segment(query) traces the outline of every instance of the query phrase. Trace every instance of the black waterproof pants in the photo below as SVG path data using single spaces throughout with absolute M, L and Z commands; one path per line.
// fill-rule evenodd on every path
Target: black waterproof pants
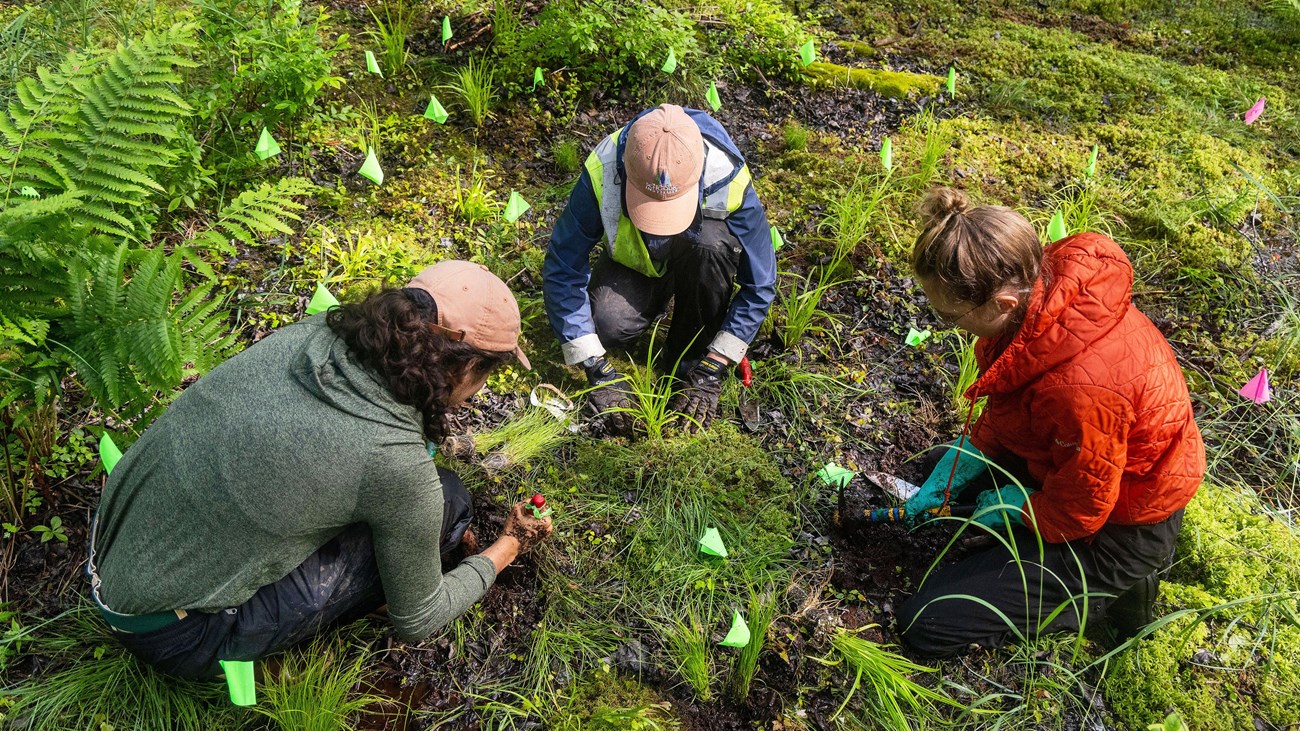
M 655 319 L 666 311 L 669 301 L 673 301 L 672 323 L 666 339 L 661 342 L 660 368 L 674 368 L 678 362 L 689 363 L 703 356 L 713 338 L 720 329 L 733 296 L 733 286 L 740 260 L 741 246 L 722 221 L 703 219 L 699 230 L 674 237 L 668 249 L 666 275 L 658 278 L 647 276 L 615 262 L 607 253 L 602 254 L 594 268 L 588 292 L 597 334 L 606 347 L 627 348 L 643 335 Z
M 916 595 L 900 606 L 896 624 L 906 643 L 918 653 L 930 657 L 947 657 L 963 651 L 972 643 L 987 647 L 998 647 L 1051 632 L 1076 631 L 1085 621 L 1092 626 L 1107 620 L 1107 612 L 1133 612 L 1134 594 L 1139 604 L 1153 600 L 1159 571 L 1168 565 L 1184 515 L 1181 509 L 1162 522 L 1149 525 L 1106 525 L 1090 539 L 1040 545 L 1035 533 L 1025 527 L 1014 527 L 1009 540 L 1015 552 L 1001 544 L 939 569 L 925 579 Z M 979 491 L 993 488 L 993 482 L 982 480 L 963 491 L 960 502 L 973 503 Z
M 218 660 L 256 660 L 310 638 L 329 626 L 348 623 L 379 609 L 385 602 L 368 525 L 358 523 L 343 530 L 282 579 L 261 588 L 245 604 L 214 613 L 193 612 L 163 628 L 143 633 L 113 632 L 129 652 L 164 674 L 186 678 L 214 677 L 222 672 Z M 444 554 L 457 547 L 473 517 L 472 499 L 459 477 L 453 471 L 438 467 L 445 501 L 441 548 Z

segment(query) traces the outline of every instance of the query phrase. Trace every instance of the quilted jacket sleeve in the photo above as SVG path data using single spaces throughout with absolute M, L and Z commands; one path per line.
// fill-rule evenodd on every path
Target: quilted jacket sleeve
M 1025 521 L 1048 542 L 1057 543 L 1088 537 L 1102 528 L 1118 500 L 1121 478 L 1126 460 L 1128 434 L 1135 418 L 1129 402 L 1112 390 L 1094 386 L 1069 385 L 1046 388 L 1036 394 L 1030 410 L 1035 433 L 1049 444 L 1053 467 L 1044 478 L 1041 490 L 1031 495 Z

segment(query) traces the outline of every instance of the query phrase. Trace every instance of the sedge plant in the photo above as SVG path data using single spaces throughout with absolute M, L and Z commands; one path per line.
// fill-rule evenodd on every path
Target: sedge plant
M 746 616 L 746 620 L 751 632 L 751 640 L 738 654 L 733 664 L 730 685 L 733 699 L 741 702 L 748 696 L 752 682 L 757 670 L 759 657 L 765 645 L 766 634 L 777 614 L 777 598 L 775 592 L 769 587 L 759 591 L 752 591 Z
M 875 642 L 866 639 L 854 632 L 840 628 L 831 638 L 831 646 L 840 659 L 812 658 L 826 665 L 844 665 L 854 678 L 846 697 L 831 718 L 838 717 L 853 698 L 860 693 L 864 714 L 881 727 L 903 731 L 911 730 L 913 720 L 933 719 L 937 716 L 936 707 L 941 704 L 957 706 L 956 702 L 944 695 L 913 680 L 914 675 L 938 672 L 934 669 L 919 665 Z
M 354 719 L 376 705 L 383 705 L 387 699 L 372 694 L 352 692 L 363 681 L 365 665 L 371 653 L 365 647 L 348 658 L 351 643 L 345 636 L 318 637 L 306 648 L 285 655 L 277 673 L 264 678 L 258 689 L 260 702 L 253 710 L 274 722 L 281 731 L 343 731 L 355 728 Z
M 406 46 L 408 37 L 411 33 L 415 14 L 407 8 L 404 0 L 387 0 L 382 6 L 383 18 L 372 8 L 367 6 L 376 27 L 368 32 L 379 47 L 386 66 L 392 75 L 398 75 L 405 69 L 409 56 Z
M 496 66 L 484 56 L 478 59 L 472 58 L 462 67 L 453 72 L 448 82 L 440 87 L 452 93 L 459 99 L 476 128 L 480 128 L 492 115 L 492 108 L 497 98 Z
M 520 415 L 493 430 L 474 435 L 473 439 L 476 452 L 481 453 L 493 452 L 483 462 L 484 466 L 496 470 L 512 466 L 526 466 L 539 457 L 554 450 L 567 434 L 566 423 L 556 418 L 542 407 L 529 407 Z

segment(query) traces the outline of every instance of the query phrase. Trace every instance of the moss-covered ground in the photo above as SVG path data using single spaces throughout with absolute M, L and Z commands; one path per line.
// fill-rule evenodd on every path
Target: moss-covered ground
M 317 45 L 351 44 L 329 61 L 339 82 L 275 131 L 286 153 L 260 165 L 250 154 L 257 130 L 234 114 L 204 135 L 207 165 L 237 179 L 303 175 L 319 186 L 294 234 L 260 241 L 214 267 L 235 328 L 247 343 L 299 318 L 318 280 L 348 301 L 448 256 L 483 261 L 518 292 L 533 371 L 505 367 L 460 422 L 481 435 L 525 414 L 532 387 L 548 382 L 573 395 L 585 385 L 562 361 L 541 304 L 540 269 L 549 234 L 587 150 L 641 109 L 665 101 L 703 108 L 710 81 L 723 99 L 717 114 L 749 159 L 759 196 L 782 237 L 780 296 L 751 352 L 758 382 L 750 391 L 728 383 L 720 422 L 700 435 L 670 427 L 662 438 L 604 439 L 588 428 L 510 432 L 522 446 L 506 461 L 453 461 L 475 492 L 481 534 L 493 537 L 510 502 L 541 490 L 556 508 L 556 534 L 543 548 L 505 572 L 481 604 L 420 646 L 398 645 L 378 620 L 340 630 L 360 675 L 320 673 L 364 706 L 317 728 L 798 729 L 886 727 L 877 690 L 833 641 L 845 629 L 887 647 L 897 644 L 892 608 L 908 596 L 954 531 L 845 527 L 850 500 L 884 501 L 860 476 L 841 492 L 814 476 L 825 463 L 921 478 L 911 457 L 959 430 L 960 355 L 969 345 L 934 319 L 906 271 L 917 199 L 932 184 L 960 186 L 977 202 L 1014 206 L 1042 229 L 1059 209 L 1072 230 L 1103 230 L 1121 243 L 1136 266 L 1135 301 L 1168 338 L 1183 365 L 1207 445 L 1210 474 L 1190 507 L 1150 632 L 1113 653 L 1088 636 L 1056 638 L 941 663 L 911 678 L 953 700 L 909 709 L 912 727 L 1143 729 L 1177 712 L 1191 729 L 1279 729 L 1300 727 L 1300 397 L 1300 80 L 1300 7 L 1292 0 L 1008 3 L 722 0 L 715 3 L 413 3 L 404 64 L 367 75 L 361 51 L 381 48 L 368 7 L 350 0 L 303 1 L 330 11 Z M 101 414 L 68 391 L 28 522 L 5 532 L 0 620 L 0 728 L 307 728 L 291 714 L 233 711 L 213 688 L 167 685 L 118 651 L 83 604 L 85 531 L 102 482 L 92 452 Z M 29 17 L 45 34 L 8 37 L 107 46 L 175 15 L 206 23 L 205 5 L 273 15 L 298 4 L 159 1 L 151 13 L 111 3 L 79 25 L 61 0 Z M 497 71 L 488 120 L 476 127 L 448 77 L 472 58 Z M 755 640 L 744 652 L 717 646 L 737 610 L 749 618 Z M 1236 393 L 1262 366 L 1270 369 L 1275 398 L 1256 406 Z M 818 280 L 829 283 L 804 327 L 797 327 L 799 292 Z M 711 526 L 731 550 L 727 560 L 703 559 L 694 543 Z M 15 78 L 33 71 L 37 59 L 9 41 L 4 57 Z M 378 187 L 354 174 L 372 145 L 387 175 Z M 516 223 L 500 217 L 512 190 L 533 205 Z M 434 92 L 452 113 L 445 125 L 420 117 Z M 797 48 L 815 38 L 819 66 L 801 71 Z M 52 517 L 60 517 L 68 540 L 40 540 Z M 919 348 L 903 344 L 911 326 L 936 333 Z M 1268 107 L 1252 126 L 1241 115 L 1262 96 Z M 234 98 L 251 115 L 278 100 Z M 757 404 L 758 425 L 744 426 L 741 401 Z M 680 65 L 671 75 L 659 70 L 670 45 Z M 892 141 L 893 169 L 881 167 L 882 138 Z M 619 356 L 623 368 L 646 362 L 644 351 Z M 268 662 L 266 683 L 292 685 Z M 456 30 L 448 44 L 439 35 L 444 14 Z M 954 96 L 943 89 L 950 66 L 957 73 Z M 838 245 L 849 257 L 828 272 Z M 293 654 L 310 663 L 320 647 Z

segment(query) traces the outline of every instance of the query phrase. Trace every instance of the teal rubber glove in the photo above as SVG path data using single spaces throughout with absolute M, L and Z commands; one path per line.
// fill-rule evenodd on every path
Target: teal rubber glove
M 979 495 L 976 502 L 977 511 L 973 520 L 987 527 L 996 529 L 1006 526 L 1008 521 L 1013 525 L 1024 525 L 1022 509 L 1027 502 L 1029 493 L 1026 489 L 1016 486 L 1005 486 L 997 490 L 987 490 Z
M 910 522 L 915 523 L 928 510 L 942 506 L 949 477 L 952 472 L 954 458 L 957 463 L 956 473 L 952 475 L 952 493 L 957 493 L 966 485 L 978 477 L 987 467 L 986 457 L 967 439 L 962 444 L 962 451 L 957 450 L 958 439 L 949 443 L 937 465 L 916 494 L 905 502 L 905 514 Z

